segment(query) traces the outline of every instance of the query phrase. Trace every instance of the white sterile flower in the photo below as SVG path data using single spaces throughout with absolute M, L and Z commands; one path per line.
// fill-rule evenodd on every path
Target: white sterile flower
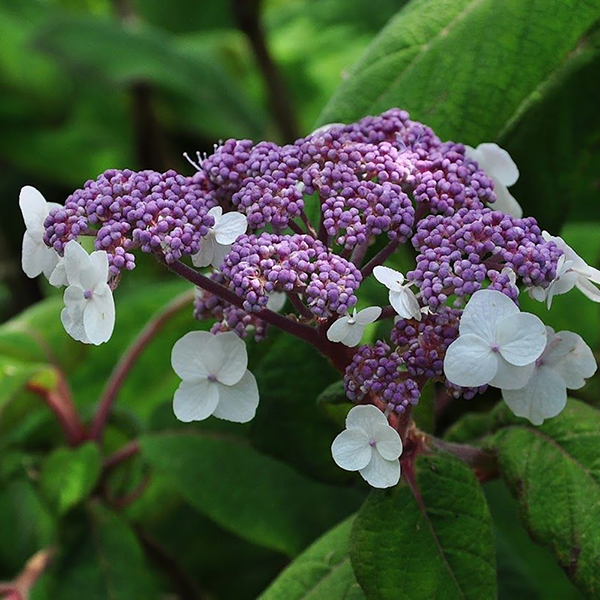
M 245 344 L 234 332 L 228 332 L 215 335 L 202 331 L 194 331 L 183 336 L 173 347 L 171 361 L 173 369 L 182 381 L 175 393 L 173 406 L 176 417 L 183 422 L 200 421 L 212 415 L 225 420 L 241 423 L 248 422 L 254 417 L 259 401 L 258 387 L 254 376 L 247 370 L 248 358 Z
M 333 342 L 340 342 L 349 347 L 353 347 L 359 344 L 361 340 L 367 325 L 376 321 L 381 314 L 382 310 L 380 307 L 369 307 L 357 312 L 355 308 L 352 315 L 348 314 L 338 319 L 331 325 L 327 331 L 327 338 Z
M 286 293 L 282 292 L 271 292 L 268 296 L 266 307 L 268 309 L 275 312 L 280 312 L 285 305 L 287 298 Z
M 493 181 L 497 199 L 492 208 L 513 216 L 519 218 L 523 217 L 523 211 L 517 200 L 509 193 L 508 188 L 515 184 L 519 177 L 519 171 L 517 166 L 506 150 L 493 143 L 481 143 L 476 148 L 466 145 L 466 156 L 477 162 L 479 166 Z
M 459 327 L 459 337 L 448 348 L 444 362 L 444 372 L 449 381 L 456 385 L 466 387 L 477 387 L 487 384 L 503 389 L 519 389 L 526 385 L 534 370 L 535 362 L 541 355 L 545 347 L 547 335 L 543 323 L 537 316 L 527 313 L 521 313 L 512 300 L 500 292 L 493 290 L 480 290 L 473 295 L 467 304 L 461 317 Z
M 396 485 L 399 481 L 401 473 L 399 458 L 403 450 L 402 441 L 397 431 L 390 426 L 385 415 L 373 405 L 360 405 L 351 409 L 346 418 L 346 429 L 335 438 L 332 445 L 332 456 L 337 465 L 348 471 L 358 471 L 365 480 L 372 486 L 378 488 L 386 488 Z
M 565 254 L 559 258 L 557 266 L 557 275 L 547 288 L 535 287 L 530 289 L 530 294 L 534 299 L 546 302 L 549 309 L 554 296 L 566 293 L 576 287 L 585 295 L 594 302 L 600 302 L 600 289 L 596 286 L 600 284 L 600 270 L 590 266 L 561 238 L 557 236 L 552 236 L 545 230 L 542 235 L 547 242 L 554 242 Z
M 526 386 L 517 390 L 503 390 L 503 398 L 515 415 L 526 418 L 535 425 L 541 425 L 545 419 L 558 415 L 565 407 L 567 400 L 567 389 L 579 389 L 585 385 L 585 379 L 594 375 L 598 366 L 591 350 L 579 335 L 566 331 L 555 333 L 553 328 L 547 327 L 548 339 L 544 353 L 536 360 L 534 373 Z
M 113 332 L 115 320 L 115 308 L 112 292 L 107 282 L 109 273 L 108 257 L 106 251 L 95 251 L 90 255 L 73 239 L 66 244 L 65 249 L 64 266 L 68 283 L 64 296 L 65 307 L 61 314 L 61 320 L 68 334 L 78 341 L 98 345 L 109 340 Z
M 19 200 L 20 207 L 26 227 L 22 247 L 22 269 L 28 277 L 33 278 L 42 273 L 50 279 L 59 260 L 59 256 L 54 249 L 47 246 L 44 241 L 44 221 L 52 209 L 61 205 L 47 202 L 41 193 L 36 189 L 30 186 L 26 186 L 21 189 Z
M 192 262 L 197 267 L 205 267 L 211 265 L 216 268 L 220 267 L 225 257 L 229 252 L 232 245 L 239 236 L 245 233 L 247 226 L 247 217 L 241 213 L 235 212 L 231 212 L 224 214 L 221 207 L 214 207 L 208 211 L 208 214 L 214 218 L 215 224 L 210 229 L 206 237 L 202 240 L 199 252 L 192 256 Z
M 403 274 L 390 268 L 383 266 L 376 266 L 373 271 L 375 278 L 389 289 L 389 299 L 390 303 L 396 312 L 403 318 L 421 320 L 422 316 L 421 308 L 414 292 L 410 289 L 411 283 L 405 283 L 405 279 Z

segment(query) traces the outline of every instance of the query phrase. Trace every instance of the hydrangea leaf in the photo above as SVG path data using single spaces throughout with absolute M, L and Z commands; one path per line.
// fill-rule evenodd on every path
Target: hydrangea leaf
M 350 554 L 357 580 L 369 598 L 403 600 L 461 598 L 496 598 L 495 548 L 491 519 L 482 489 L 469 467 L 449 454 L 435 454 L 418 457 L 415 467 L 415 485 L 418 501 L 405 482 L 390 491 L 374 491 L 360 510 L 354 524 L 351 539 Z
M 251 448 L 220 440 L 197 435 L 164 434 L 144 437 L 141 442 L 142 453 L 151 466 L 195 508 L 226 529 L 249 541 L 295 556 L 323 531 L 343 518 L 360 505 L 363 495 L 353 490 L 346 490 L 308 480 L 283 463 L 261 454 Z
M 259 600 L 279 600 L 283 598 L 287 600 L 359 600 L 366 597 L 356 581 L 349 558 L 349 539 L 354 517 L 351 517 L 323 535 L 289 565 L 259 598 Z
M 40 480 L 41 491 L 60 516 L 82 501 L 91 493 L 97 482 L 101 472 L 102 462 L 98 446 L 90 442 L 75 449 L 67 448 L 58 448 L 46 458 L 42 465 Z
M 488 442 L 497 452 L 500 469 L 511 490 L 519 501 L 521 517 L 536 541 L 551 548 L 559 562 L 576 585 L 589 597 L 598 597 L 600 593 L 600 528 L 600 463 L 598 459 L 598 447 L 600 443 L 600 411 L 572 398 L 563 413 L 536 428 L 525 420 L 513 416 L 503 403 L 492 415 L 497 430 Z
M 66 544 L 51 571 L 53 578 L 53 591 L 52 598 L 56 600 L 68 600 L 74 598 L 94 598 L 112 600 L 124 598 L 155 598 L 159 596 L 154 584 L 154 579 L 144 557 L 141 546 L 133 530 L 122 518 L 99 503 L 91 502 L 87 507 L 85 523 L 77 529 Z

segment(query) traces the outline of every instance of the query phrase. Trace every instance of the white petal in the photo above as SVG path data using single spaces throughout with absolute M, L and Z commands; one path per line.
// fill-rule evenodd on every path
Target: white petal
M 338 343 L 345 339 L 345 338 L 349 333 L 353 326 L 349 322 L 350 318 L 346 315 L 338 319 L 331 325 L 327 331 L 327 337 L 330 341 Z
M 388 425 L 387 418 L 381 410 L 372 405 L 359 405 L 352 408 L 348 413 L 346 417 L 346 428 L 355 428 L 362 429 L 368 435 L 369 439 L 374 439 L 374 433 L 377 428 Z
M 226 332 L 211 337 L 202 348 L 201 353 L 201 357 L 202 363 L 206 366 L 208 373 L 214 375 L 220 383 L 231 386 L 239 382 L 245 374 L 248 363 L 248 358 L 245 344 L 234 332 Z
M 98 287 L 91 298 L 87 301 L 83 313 L 83 321 L 86 335 L 91 344 L 98 345 L 107 342 L 112 335 L 114 329 L 115 319 L 115 307 L 112 292 L 107 284 L 103 284 L 103 287 Z
M 415 319 L 419 321 L 422 319 L 422 315 L 418 301 L 414 293 L 407 287 L 401 287 L 400 291 L 389 290 L 389 299 L 390 303 L 399 316 L 406 319 Z
M 517 314 L 519 310 L 513 301 L 507 296 L 499 291 L 486 289 L 475 292 L 467 304 L 461 317 L 459 327 L 460 334 L 475 334 L 481 336 L 492 344 L 496 342 L 497 336 L 497 324 L 509 315 Z
M 542 366 L 536 369 L 527 386 L 521 389 L 502 392 L 504 400 L 516 416 L 527 418 L 535 425 L 541 425 L 545 419 L 553 417 L 560 413 L 565 407 L 567 399 L 566 386 L 564 381 L 560 375 L 550 368 Z
M 519 171 L 515 162 L 507 151 L 494 143 L 481 143 L 477 148 L 478 153 L 482 157 L 482 161 L 485 166 L 481 167 L 489 174 L 495 177 L 505 185 L 509 187 L 515 184 L 519 177 Z
M 373 274 L 377 280 L 389 289 L 393 291 L 400 291 L 405 279 L 403 274 L 390 268 L 383 266 L 376 266 L 373 271 Z
M 395 485 L 400 481 L 401 470 L 399 460 L 386 460 L 377 452 L 373 452 L 371 460 L 367 466 L 359 471 L 361 475 L 372 487 L 379 488 L 387 488 Z
M 355 318 L 356 322 L 360 325 L 367 325 L 374 322 L 378 319 L 381 314 L 382 310 L 380 307 L 368 307 L 363 309 L 357 313 Z
M 268 295 L 268 299 L 266 307 L 268 309 L 275 312 L 280 312 L 285 305 L 287 299 L 287 295 L 283 292 L 272 292 Z
M 490 205 L 493 210 L 498 210 L 504 213 L 504 214 L 512 216 L 516 218 L 521 218 L 523 215 L 523 210 L 520 204 L 511 194 L 505 184 L 493 177 L 494 181 L 494 188 L 497 198 L 495 202 Z
M 587 279 L 579 277 L 576 283 L 577 288 L 587 297 L 591 300 L 595 302 L 600 302 L 600 289 Z
M 356 471 L 366 467 L 369 463 L 373 454 L 373 450 L 369 443 L 369 437 L 362 429 L 354 428 L 343 430 L 334 440 L 331 447 L 332 456 L 335 462 L 340 468 L 349 471 Z
M 50 284 L 55 287 L 60 287 L 68 285 L 68 282 L 64 260 L 64 258 L 59 258 L 57 263 L 49 278 Z
M 192 262 L 195 266 L 200 268 L 209 266 L 212 263 L 214 255 L 214 249 L 216 242 L 213 233 L 211 231 L 200 243 L 200 247 L 199 252 L 192 256 Z
M 586 276 L 591 282 L 595 283 L 600 284 L 600 270 L 595 268 L 595 267 L 588 266 Z
M 106 251 L 102 250 L 98 251 L 95 251 L 90 254 L 90 261 L 93 268 L 94 286 L 106 284 L 108 280 L 109 265 L 108 260 L 108 255 Z
M 238 237 L 246 232 L 247 226 L 247 219 L 246 215 L 236 212 L 228 212 L 218 219 L 213 229 L 216 240 L 219 244 L 224 245 L 233 244 Z
M 212 415 L 219 402 L 219 390 L 217 385 L 212 383 L 207 380 L 203 380 L 195 382 L 182 381 L 176 391 L 174 397 L 173 408 L 176 418 L 184 422 L 200 421 L 205 419 Z
M 206 379 L 209 373 L 201 358 L 207 344 L 214 336 L 208 332 L 202 331 L 194 331 L 186 334 L 176 342 L 172 349 L 171 360 L 172 367 L 176 374 L 184 381 L 197 381 Z
M 85 290 L 89 290 L 93 288 L 96 282 L 96 273 L 90 257 L 83 247 L 73 239 L 66 244 L 64 254 L 67 278 L 70 285 L 77 285 Z
M 59 257 L 55 250 L 45 245 L 41 236 L 33 234 L 28 231 L 24 234 L 22 248 L 22 269 L 28 277 L 33 278 L 43 273 L 47 276 L 52 273 L 59 259 Z
M 361 341 L 364 334 L 365 327 L 356 323 L 354 325 L 350 325 L 346 336 L 341 342 L 348 347 L 354 347 L 358 345 Z
M 208 211 L 208 215 L 212 216 L 213 217 L 215 221 L 215 226 L 219 220 L 222 216 L 223 214 L 223 210 L 221 206 L 217 206 L 212 208 Z
M 83 298 L 83 290 L 80 290 L 81 300 L 77 301 L 69 301 L 61 312 L 61 321 L 67 333 L 74 339 L 87 344 L 89 341 L 86 335 L 83 320 L 83 311 L 85 306 L 85 302 Z M 74 290 L 71 288 L 71 296 L 75 290 Z
M 561 331 L 548 340 L 548 348 L 541 357 L 541 363 L 557 372 L 564 379 L 567 389 L 579 389 L 585 385 L 585 380 L 593 376 L 597 369 L 597 365 L 592 351 L 581 337 L 573 332 Z
M 527 289 L 530 297 L 535 300 L 542 302 L 546 301 L 547 297 L 547 289 L 540 286 L 535 286 Z
M 215 269 L 220 269 L 226 256 L 230 251 L 232 246 L 231 244 L 227 245 L 221 245 L 215 241 L 213 245 L 213 255 L 212 259 L 211 264 Z
M 514 366 L 499 355 L 498 358 L 498 367 L 495 377 L 488 383 L 493 387 L 508 390 L 523 388 L 529 381 L 535 369 L 535 362 L 524 366 Z
M 255 415 L 259 402 L 259 393 L 256 379 L 250 371 L 246 371 L 240 380 L 234 385 L 230 386 L 218 384 L 219 390 L 219 401 L 218 405 L 212 415 L 221 419 L 238 423 L 245 423 L 250 421 Z
M 373 439 L 376 441 L 375 448 L 385 460 L 390 460 L 398 459 L 402 453 L 403 449 L 402 441 L 398 432 L 387 423 L 385 425 L 375 426 L 373 433 Z
M 31 233 L 38 232 L 43 232 L 43 224 L 49 212 L 49 208 L 45 199 L 39 191 L 31 186 L 26 186 L 21 189 L 19 197 L 19 204 L 26 227 Z
M 488 342 L 479 336 L 472 334 L 462 335 L 449 346 L 444 361 L 444 373 L 448 380 L 455 385 L 466 387 L 478 387 L 489 383 L 495 377 L 498 367 L 498 355 L 492 351 Z
M 546 329 L 543 323 L 537 316 L 527 313 L 519 313 L 507 317 L 498 323 L 497 330 L 498 330 L 497 341 L 500 353 L 510 363 L 517 366 L 524 366 L 535 361 L 540 357 L 546 346 L 547 336 Z

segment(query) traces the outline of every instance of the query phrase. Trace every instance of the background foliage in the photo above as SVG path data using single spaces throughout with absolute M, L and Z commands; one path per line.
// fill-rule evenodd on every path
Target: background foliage
M 241 0 L 0 0 L 0 320 L 0 462 L 0 580 L 15 580 L 36 553 L 54 559 L 30 590 L 34 599 L 232 598 L 296 599 L 401 598 L 600 598 L 599 380 L 592 380 L 561 416 L 538 429 L 510 416 L 493 395 L 436 407 L 434 389 L 415 416 L 420 427 L 450 441 L 480 444 L 497 453 L 501 478 L 480 485 L 468 467 L 443 452 L 420 458 L 412 485 L 421 491 L 419 503 L 405 482 L 391 492 L 374 492 L 333 464 L 328 450 L 346 411 L 333 369 L 301 343 L 273 333 L 263 345 L 250 345 L 250 366 L 259 381 L 262 402 L 256 420 L 242 427 L 215 421 L 183 426 L 172 417 L 171 398 L 178 381 L 169 366 L 170 348 L 184 332 L 210 324 L 193 322 L 189 310 L 180 311 L 148 346 L 122 389 L 102 443 L 68 447 L 50 411 L 31 390 L 56 391 L 65 372 L 83 420 L 87 422 L 116 361 L 152 315 L 188 289 L 142 258 L 117 290 L 117 328 L 110 343 L 95 349 L 70 341 L 59 324 L 60 296 L 42 282 L 27 280 L 20 270 L 20 244 L 23 228 L 16 198 L 21 185 L 32 184 L 59 203 L 76 187 L 109 167 L 192 170 L 181 153 L 210 152 L 216 140 L 232 137 L 289 141 L 326 122 L 353 120 L 400 105 L 443 137 L 471 144 L 494 140 L 508 149 L 522 172 L 513 192 L 529 215 L 574 246 L 589 263 L 600 267 L 600 2 L 596 0 Z M 523 306 L 556 328 L 579 332 L 597 352 L 600 348 L 600 307 L 575 292 L 556 298 L 552 313 L 523 297 Z M 137 439 L 142 451 L 112 469 L 106 457 Z M 381 290 L 365 288 L 365 301 L 382 303 Z

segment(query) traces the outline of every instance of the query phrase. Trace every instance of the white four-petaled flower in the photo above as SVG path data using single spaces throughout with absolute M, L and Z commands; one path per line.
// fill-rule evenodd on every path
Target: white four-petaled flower
M 257 382 L 251 372 L 247 370 L 248 358 L 245 343 L 233 332 L 222 333 L 215 335 L 201 331 L 195 331 L 187 334 L 177 341 L 173 348 L 171 360 L 173 369 L 182 380 L 174 396 L 174 413 L 179 420 L 187 422 L 204 420 L 212 415 L 225 420 L 241 423 L 248 422 L 254 417 L 259 401 Z
M 57 276 L 53 278 L 54 271 L 61 260 L 56 251 L 45 244 L 44 239 L 44 221 L 53 208 L 60 208 L 59 204 L 47 202 L 41 193 L 36 189 L 30 186 L 26 186 L 21 189 L 19 200 L 20 207 L 26 227 L 22 247 L 22 269 L 28 277 L 33 278 L 43 273 L 53 285 L 61 285 L 65 283 L 63 279 Z
M 594 375 L 598 366 L 591 350 L 579 335 L 566 331 L 555 333 L 553 328 L 547 327 L 548 340 L 544 353 L 536 360 L 534 372 L 526 386 L 517 390 L 503 390 L 503 398 L 516 416 L 525 417 L 535 425 L 541 425 L 545 419 L 558 415 L 565 407 L 567 400 L 567 389 L 579 389 L 585 385 L 585 379 Z
M 332 445 L 332 456 L 337 465 L 348 471 L 358 471 L 365 480 L 372 486 L 378 488 L 386 488 L 396 485 L 400 479 L 401 471 L 399 459 L 403 449 L 402 441 L 397 431 L 390 426 L 385 415 L 373 405 L 360 405 L 351 409 L 346 418 L 346 429 L 335 438 Z
M 560 258 L 557 265 L 557 275 L 547 288 L 535 287 L 530 289 L 530 294 L 534 299 L 547 302 L 547 307 L 551 307 L 554 296 L 564 294 L 576 287 L 585 295 L 594 302 L 600 302 L 600 289 L 596 286 L 600 284 L 600 270 L 590 266 L 561 238 L 557 236 L 552 236 L 545 230 L 542 235 L 547 242 L 553 242 L 565 253 Z
M 109 340 L 113 332 L 115 320 L 115 308 L 112 292 L 107 282 L 109 273 L 108 257 L 106 251 L 95 251 L 90 255 L 76 241 L 72 240 L 65 245 L 64 265 L 68 286 L 64 294 L 65 307 L 61 314 L 61 320 L 68 334 L 78 341 L 98 345 Z
M 494 190 L 498 198 L 491 208 L 518 218 L 523 217 L 523 211 L 517 200 L 509 193 L 508 188 L 515 184 L 519 177 L 519 171 L 517 166 L 506 150 L 493 143 L 481 143 L 476 148 L 466 145 L 466 156 L 477 162 L 479 166 L 494 182 Z
M 197 267 L 205 267 L 211 265 L 215 268 L 219 268 L 225 257 L 229 252 L 232 245 L 239 236 L 245 233 L 247 226 L 247 219 L 245 215 L 237 212 L 231 212 L 224 214 L 221 207 L 214 207 L 208 211 L 208 214 L 214 218 L 215 222 L 206 237 L 202 240 L 199 252 L 192 257 L 193 264 Z
M 545 349 L 547 334 L 542 321 L 535 315 L 521 312 L 509 297 L 496 290 L 481 290 L 472 295 L 464 310 L 459 327 L 459 337 L 448 348 L 444 362 L 444 372 L 449 381 L 456 385 L 466 387 L 477 387 L 487 384 L 503 389 L 519 389 L 526 385 L 532 374 L 537 360 Z
M 382 266 L 376 266 L 373 271 L 375 278 L 389 289 L 389 299 L 390 303 L 396 312 L 403 318 L 421 320 L 422 316 L 421 308 L 414 292 L 410 289 L 411 283 L 405 283 L 405 278 L 403 274 L 388 267 Z
M 333 342 L 340 342 L 349 347 L 353 347 L 359 344 L 361 340 L 367 325 L 376 321 L 381 314 L 382 310 L 380 307 L 369 307 L 357 312 L 355 308 L 352 315 L 348 314 L 336 320 L 329 328 L 327 332 L 327 338 Z

